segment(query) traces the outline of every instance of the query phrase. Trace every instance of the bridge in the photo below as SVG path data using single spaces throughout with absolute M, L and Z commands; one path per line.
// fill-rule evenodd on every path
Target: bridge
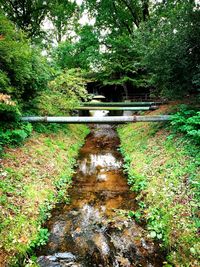
M 22 121 L 31 122 L 59 123 L 80 124 L 84 123 L 88 124 L 89 123 L 104 123 L 115 124 L 133 122 L 160 122 L 172 120 L 170 115 L 156 115 L 152 116 L 148 115 L 141 116 L 133 115 L 131 116 L 109 116 L 101 117 L 79 116 L 66 116 L 68 117 L 62 116 L 57 117 L 43 116 L 44 117 L 36 116 L 28 116 L 20 118 Z M 163 104 L 163 102 L 86 102 L 75 108 L 75 110 L 98 110 L 119 111 L 144 111 L 153 110 L 157 109 L 160 104 Z

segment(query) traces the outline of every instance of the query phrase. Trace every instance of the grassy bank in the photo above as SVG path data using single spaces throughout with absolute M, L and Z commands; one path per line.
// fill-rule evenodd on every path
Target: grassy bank
M 16 258 L 22 258 L 36 246 L 42 244 L 46 241 L 48 234 L 46 230 L 41 228 L 41 224 L 49 217 L 50 211 L 58 201 L 67 200 L 66 188 L 70 185 L 74 167 L 79 150 L 84 141 L 85 136 L 88 134 L 88 127 L 81 125 L 71 125 L 59 130 L 54 134 L 50 131 L 46 133 L 38 133 L 34 132 L 31 137 L 23 146 L 16 148 L 12 148 L 6 149 L 0 163 L 0 204 L 1 208 L 0 219 L 0 266 L 6 266 L 9 261 L 9 266 L 23 266 L 22 262 L 18 265 Z M 39 130 L 44 131 L 44 129 Z
M 162 127 L 156 123 L 138 123 L 136 124 L 129 124 L 119 127 L 118 131 L 121 141 L 121 150 L 125 160 L 124 168 L 128 175 L 128 179 L 131 189 L 138 193 L 138 201 L 142 217 L 145 219 L 150 236 L 158 241 L 163 248 L 168 251 L 168 267 L 171 263 L 176 266 L 199 266 L 198 256 L 200 251 L 198 235 L 198 228 L 200 225 L 198 217 L 199 186 L 199 171 L 200 153 L 197 146 L 182 136 L 173 135 L 167 128 L 167 126 Z

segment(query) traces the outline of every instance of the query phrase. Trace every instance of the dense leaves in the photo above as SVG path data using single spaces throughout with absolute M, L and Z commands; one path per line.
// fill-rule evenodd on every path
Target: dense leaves
M 45 17 L 48 11 L 48 7 L 47 2 L 49 1 L 39 0 L 28 1 L 12 0 L 0 0 L 0 7 L 5 14 L 21 29 L 25 31 L 27 33 L 28 37 L 33 37 L 37 38 L 40 36 L 44 35 L 44 33 L 41 28 L 41 24 Z
M 118 130 L 121 142 L 121 151 L 124 157 L 124 167 L 128 177 L 128 181 L 132 190 L 137 192 L 137 197 L 139 209 L 143 219 L 145 218 L 150 237 L 156 240 L 160 243 L 160 247 L 167 249 L 166 266 L 198 266 L 199 241 L 198 243 L 199 219 L 199 191 L 200 187 L 199 176 L 199 150 L 194 141 L 197 136 L 192 140 L 189 135 L 185 135 L 189 129 L 190 126 L 197 130 L 197 124 L 199 120 L 194 119 L 195 113 L 197 117 L 199 113 L 185 109 L 174 116 L 173 122 L 173 132 L 165 130 L 166 128 L 156 128 L 154 123 L 142 123 L 130 124 L 119 127 Z M 179 133 L 181 127 L 183 135 L 173 135 L 175 128 Z
M 178 132 L 180 132 L 187 135 L 187 137 L 190 137 L 195 143 L 199 144 L 200 142 L 200 112 L 197 110 L 192 109 L 185 105 L 182 105 L 177 113 L 173 115 L 172 126 L 173 131 Z
M 12 101 L 9 95 L 1 94 L 0 92 L 0 155 L 2 151 L 2 146 L 9 145 L 18 145 L 22 143 L 30 134 L 32 130 L 32 126 L 28 123 L 24 123 L 20 122 L 20 118 L 21 114 L 16 103 L 17 102 Z M 7 122 L 9 121 L 10 123 Z
M 53 50 L 52 55 L 54 62 L 58 67 L 62 69 L 67 68 L 80 68 L 84 69 L 88 71 L 92 69 L 95 70 L 97 67 L 99 63 L 100 58 L 99 49 L 99 44 L 98 37 L 96 33 L 91 26 L 87 25 L 85 25 L 78 30 L 78 35 L 79 37 L 77 41 L 73 42 L 69 40 L 62 42 Z
M 122 35 L 114 39 L 110 37 L 107 39 L 107 43 L 113 48 L 106 51 L 103 56 L 103 64 L 105 61 L 105 65 L 103 65 L 99 78 L 103 84 L 108 85 L 121 86 L 123 90 L 127 93 L 127 87 L 138 88 L 144 88 L 150 86 L 150 80 L 148 74 L 144 65 L 141 60 L 141 56 L 135 44 L 130 37 L 126 35 Z
M 154 84 L 161 93 L 165 95 L 174 97 L 186 95 L 189 92 L 199 90 L 200 76 L 199 72 L 200 56 L 199 52 L 200 48 L 199 44 L 200 34 L 200 12 L 199 7 L 196 7 L 194 1 L 167 1 L 166 5 L 160 4 L 158 5 L 150 20 L 145 24 L 141 37 L 140 42 L 143 43 L 143 56 L 145 63 L 152 74 Z
M 116 84 L 127 86 L 123 79 L 130 80 L 133 76 L 128 74 L 122 65 L 126 66 L 129 62 L 131 68 L 131 72 L 135 72 L 135 66 L 140 65 L 139 70 L 143 69 L 146 73 L 146 65 L 153 78 L 148 80 L 151 82 L 164 94 L 169 95 L 185 93 L 199 88 L 199 46 L 198 42 L 199 38 L 199 8 L 193 0 L 181 1 L 166 1 L 132 0 L 102 1 L 87 0 L 83 1 L 82 9 L 73 1 L 65 1 L 61 0 L 53 1 L 25 1 L 11 0 L 7 1 L 1 0 L 1 9 L 18 27 L 26 31 L 31 38 L 39 37 L 44 30 L 42 23 L 52 24 L 51 38 L 58 41 L 67 40 L 58 49 L 58 64 L 68 68 L 81 67 L 88 69 L 89 67 L 97 70 L 103 70 L 102 79 L 110 74 L 110 60 L 113 64 L 113 75 L 111 75 L 111 80 L 116 80 L 112 78 L 117 76 Z M 81 15 L 82 10 L 86 11 L 91 17 L 95 18 L 95 25 L 78 30 L 78 19 Z M 118 70 L 119 62 L 118 54 L 126 54 L 127 43 L 133 50 L 120 60 L 120 70 Z M 75 31 L 78 37 L 75 41 L 71 37 Z M 98 42 L 102 46 L 104 51 L 98 49 Z M 133 85 L 138 84 L 134 78 Z M 142 78 L 138 76 L 139 84 Z M 138 57 L 142 52 L 142 57 Z M 135 53 L 136 57 L 132 54 Z
M 100 1 L 86 0 L 85 4 L 91 15 L 95 17 L 96 22 L 94 26 L 99 32 L 100 36 L 100 42 L 104 47 L 103 59 L 102 63 L 104 71 L 99 76 L 105 81 L 116 86 L 121 85 L 122 88 L 129 87 L 134 92 L 135 88 L 140 87 L 142 92 L 144 86 L 151 86 L 148 88 L 154 88 L 155 92 L 169 98 L 177 98 L 192 92 L 195 93 L 199 91 L 199 66 L 200 62 L 199 53 L 200 24 L 200 9 L 196 2 L 191 0 L 183 1 L 157 1 L 153 2 L 147 1 L 128 1 L 124 0 L 112 1 Z
M 55 38 L 58 43 L 62 41 L 64 36 L 66 40 L 66 35 L 69 35 L 71 30 L 73 30 L 74 26 L 75 25 L 78 18 L 78 11 L 76 3 L 68 0 L 67 1 L 59 0 L 55 0 L 51 1 L 48 1 L 49 8 L 48 17 L 48 18 L 53 25 L 54 26 L 52 32 L 53 32 L 52 37 Z
M 199 40 L 200 36 L 200 9 L 195 0 L 177 1 L 172 0 L 166 1 L 132 0 L 104 1 L 85 0 L 81 7 L 74 1 L 65 1 L 61 0 L 51 1 L 34 0 L 36 1 L 1 0 L 1 9 L 17 26 L 25 31 L 33 40 L 40 39 L 40 45 L 50 49 L 55 42 L 60 44 L 50 52 L 53 59 L 52 65 L 57 68 L 80 68 L 95 72 L 96 78 L 102 83 L 120 87 L 123 91 L 129 88 L 133 93 L 136 87 L 142 91 L 144 87 L 154 89 L 157 94 L 161 94 L 170 98 L 179 97 L 199 90 L 200 76 Z M 79 24 L 79 18 L 86 13 L 88 17 L 93 18 L 94 24 L 84 26 Z M 5 88 L 10 86 L 9 79 L 5 77 L 5 70 L 0 71 L 0 81 Z M 29 56 L 34 61 L 31 65 L 39 64 L 29 50 Z M 52 25 L 51 29 L 43 34 L 45 25 Z M 24 54 L 19 61 L 27 62 Z M 31 74 L 26 70 L 27 75 Z M 9 90 L 13 91 L 11 86 Z
M 6 93 L 12 95 L 16 99 L 20 101 L 24 101 L 32 98 L 36 95 L 38 91 L 43 90 L 47 86 L 47 82 L 50 74 L 48 65 L 45 58 L 43 58 L 39 52 L 36 47 L 31 47 L 24 34 L 20 30 L 16 30 L 13 24 L 8 21 L 4 16 L 0 14 L 0 32 L 1 36 L 0 41 L 0 88 L 1 92 Z
M 101 50 L 100 51 L 102 55 L 101 62 L 101 68 L 99 68 L 98 79 L 104 84 L 112 85 L 115 87 L 120 87 L 127 95 L 127 88 L 142 88 L 148 86 L 150 82 L 145 66 L 141 61 L 140 50 L 137 46 L 139 44 L 135 42 L 135 36 L 142 22 L 146 21 L 149 16 L 149 1 L 128 1 L 124 0 L 112 1 L 98 1 L 88 0 L 84 2 L 91 15 L 95 17 L 96 21 L 94 26 L 99 34 L 99 38 Z
M 85 88 L 86 81 L 83 77 L 83 75 L 79 69 L 69 69 L 71 70 L 66 70 L 54 80 L 50 82 L 48 90 L 42 92 L 35 100 L 37 108 L 42 115 L 52 115 L 56 116 L 61 115 L 69 115 L 69 111 L 78 106 L 80 100 L 87 100 L 87 92 Z
M 112 31 L 118 32 L 119 34 L 125 32 L 128 34 L 133 35 L 134 29 L 139 27 L 142 21 L 144 21 L 148 18 L 149 14 L 149 0 L 140 0 L 142 1 L 134 0 L 131 1 L 127 0 L 119 0 L 115 1 L 109 0 L 102 0 L 98 1 L 92 0 L 85 0 L 85 6 L 89 11 L 96 19 L 96 23 L 97 27 L 108 28 Z

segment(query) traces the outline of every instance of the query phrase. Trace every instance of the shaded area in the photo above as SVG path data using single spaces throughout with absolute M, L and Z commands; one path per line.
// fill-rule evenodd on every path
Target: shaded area
M 38 263 L 41 267 L 52 266 L 147 266 L 162 266 L 162 258 L 159 254 L 157 248 L 152 241 L 147 240 L 145 231 L 131 219 L 124 216 L 127 211 L 136 209 L 135 195 L 130 192 L 122 170 L 123 161 L 121 155 L 116 148 L 119 146 L 119 140 L 113 128 L 107 125 L 103 125 L 93 128 L 84 145 L 80 152 L 76 173 L 74 176 L 74 186 L 70 189 L 71 205 L 59 205 L 54 211 L 51 218 L 47 224 L 51 234 L 48 243 L 39 253 Z

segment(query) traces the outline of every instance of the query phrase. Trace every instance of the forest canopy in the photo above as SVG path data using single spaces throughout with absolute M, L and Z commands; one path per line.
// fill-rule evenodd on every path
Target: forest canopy
M 83 78 L 93 77 L 102 87 L 107 85 L 120 88 L 125 91 L 130 87 L 132 91 L 136 89 L 141 91 L 147 88 L 151 90 L 152 94 L 158 97 L 177 98 L 184 96 L 190 93 L 198 93 L 200 86 L 200 55 L 199 51 L 200 27 L 200 7 L 197 1 L 192 0 L 178 1 L 170 0 L 164 1 L 136 0 L 119 0 L 115 1 L 105 0 L 63 1 L 65 0 L 47 1 L 40 0 L 28 1 L 10 0 L 6 1 L 0 0 L 0 91 L 5 94 L 11 95 L 13 100 L 17 100 L 20 104 L 20 108 L 29 107 L 33 108 L 36 98 L 45 91 L 49 94 L 51 81 L 67 73 L 67 70 L 79 69 Z

